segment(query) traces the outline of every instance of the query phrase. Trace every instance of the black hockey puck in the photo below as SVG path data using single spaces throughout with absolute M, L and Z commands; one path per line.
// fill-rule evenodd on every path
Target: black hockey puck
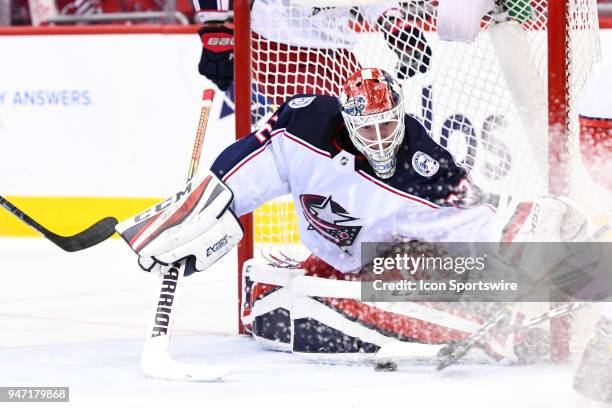
M 382 372 L 394 372 L 398 370 L 398 367 L 396 363 L 392 361 L 387 361 L 383 362 L 377 362 L 375 365 L 375 371 Z

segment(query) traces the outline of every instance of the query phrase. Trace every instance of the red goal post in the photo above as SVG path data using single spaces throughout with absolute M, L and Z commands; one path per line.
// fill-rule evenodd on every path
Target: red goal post
M 576 195 L 573 186 L 581 184 L 581 172 L 575 158 L 578 147 L 578 125 L 577 104 L 593 63 L 599 56 L 596 0 L 512 0 L 514 14 L 520 16 L 511 24 L 496 24 L 491 14 L 482 18 L 480 35 L 472 44 L 439 41 L 436 31 L 436 0 L 420 0 L 402 4 L 412 30 L 409 37 L 395 37 L 409 50 L 417 41 L 414 36 L 423 36 L 432 50 L 427 70 L 403 81 L 407 112 L 417 115 L 437 142 L 448 148 L 464 164 L 470 167 L 481 187 L 501 195 L 510 195 L 530 200 L 547 193 Z M 316 12 L 307 12 L 312 5 L 323 6 L 326 0 L 267 0 L 262 2 L 276 8 L 255 7 L 252 14 L 250 0 L 235 0 L 235 63 L 236 125 L 237 135 L 246 135 L 285 98 L 299 92 L 310 93 L 337 94 L 345 76 L 356 68 L 376 65 L 398 76 L 399 59 L 396 52 L 390 49 L 388 40 L 367 13 L 346 9 L 345 14 L 338 14 L 340 7 L 322 7 Z M 281 199 L 242 219 L 246 236 L 239 248 L 239 274 L 244 261 L 263 251 L 299 249 L 292 203 Z M 565 360 L 570 352 L 568 343 L 569 329 L 568 319 L 558 319 L 551 327 L 555 360 Z M 378 4 L 378 0 L 347 0 L 342 2 L 353 6 Z M 423 54 L 414 53 L 410 58 L 418 66 L 424 62 Z M 294 36 L 292 25 L 308 31 L 299 38 Z M 334 45 L 333 33 L 343 33 Z M 300 43 L 308 37 L 311 43 Z M 238 297 L 243 295 L 239 284 Z
M 235 30 L 234 39 L 235 45 L 234 76 L 239 80 L 235 80 L 235 124 L 237 139 L 252 132 L 251 103 L 251 47 L 250 0 L 234 0 L 234 18 Z M 238 246 L 238 281 L 237 288 L 238 332 L 243 335 L 244 329 L 241 320 L 240 312 L 242 297 L 242 269 L 245 261 L 252 258 L 254 254 L 253 215 L 249 214 L 240 218 L 244 231 L 244 237 Z

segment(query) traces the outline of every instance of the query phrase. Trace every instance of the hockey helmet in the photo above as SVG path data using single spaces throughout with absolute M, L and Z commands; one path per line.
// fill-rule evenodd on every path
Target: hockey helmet
M 344 85 L 340 97 L 342 115 L 352 142 L 355 146 L 368 160 L 377 175 L 381 178 L 386 179 L 391 177 L 395 171 L 397 163 L 396 155 L 404 137 L 404 107 L 401 87 L 398 82 L 383 70 L 375 68 L 360 69 L 350 76 Z

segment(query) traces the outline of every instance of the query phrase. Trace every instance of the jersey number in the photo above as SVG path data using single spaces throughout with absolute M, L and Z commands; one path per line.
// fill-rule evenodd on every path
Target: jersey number
M 254 135 L 260 143 L 264 143 L 265 142 L 271 137 L 270 133 L 272 129 L 278 118 L 278 114 L 275 114 L 267 121 L 265 125 L 264 125 L 254 133 Z

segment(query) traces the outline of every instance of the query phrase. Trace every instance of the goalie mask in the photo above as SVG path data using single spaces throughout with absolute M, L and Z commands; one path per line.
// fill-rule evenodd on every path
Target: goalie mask
M 371 68 L 359 70 L 349 77 L 344 86 L 340 98 L 342 113 L 351 141 L 355 146 L 368 160 L 377 175 L 383 179 L 389 178 L 394 174 L 397 163 L 396 154 L 404 136 L 404 108 L 401 87 L 388 73 L 380 69 Z

